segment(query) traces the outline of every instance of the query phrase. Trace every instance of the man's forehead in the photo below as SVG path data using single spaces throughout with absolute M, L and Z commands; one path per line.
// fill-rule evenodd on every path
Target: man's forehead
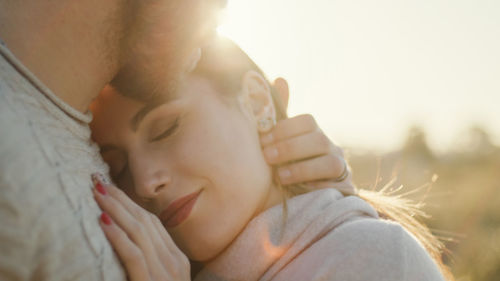
M 147 19 L 147 23 L 142 23 L 143 28 L 138 29 L 137 34 L 130 42 L 130 50 L 125 57 L 124 62 L 118 73 L 111 82 L 114 87 L 118 89 L 126 96 L 148 103 L 150 99 L 155 99 L 157 95 L 164 95 L 166 91 L 172 92 L 178 77 L 193 65 L 193 51 L 206 44 L 206 41 L 210 41 L 216 31 L 219 13 L 227 4 L 227 0 L 163 0 L 161 6 L 165 9 L 145 9 L 152 14 L 143 14 Z M 170 16 L 164 15 L 162 11 L 173 14 Z M 150 4 L 143 4 L 149 6 L 155 6 Z

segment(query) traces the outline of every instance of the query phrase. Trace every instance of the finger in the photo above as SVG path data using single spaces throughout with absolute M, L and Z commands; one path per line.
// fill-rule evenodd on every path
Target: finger
M 153 246 L 151 233 L 156 230 L 148 226 L 146 222 L 148 218 L 144 217 L 140 221 L 138 220 L 126 210 L 122 204 L 114 198 L 108 194 L 105 195 L 95 189 L 94 190 L 95 199 L 104 212 L 108 214 L 116 223 L 116 225 L 120 227 L 140 250 L 143 254 L 150 271 L 153 276 L 160 276 L 165 273 L 162 272 L 163 268 L 158 256 L 157 249 Z M 106 190 L 110 190 L 109 185 Z
M 130 197 L 125 194 L 122 190 L 107 182 L 101 174 L 97 173 L 92 175 L 92 180 L 95 186 L 101 194 L 108 194 L 115 199 L 120 202 L 127 211 L 138 219 L 141 217 L 141 213 L 145 210 L 136 204 Z
M 356 188 L 349 178 L 341 182 L 329 181 L 319 181 L 309 182 L 305 184 L 308 190 L 313 190 L 327 188 L 334 188 L 341 192 L 343 194 L 347 196 L 350 195 L 356 195 L 358 192 Z
M 260 140 L 262 145 L 265 146 L 277 142 L 281 141 L 285 139 L 311 132 L 319 129 L 314 118 L 308 114 L 304 114 L 306 115 L 301 115 L 291 118 L 280 120 L 276 125 L 271 132 L 268 133 L 261 136 Z
M 337 178 L 344 172 L 344 159 L 334 155 L 329 154 L 318 157 L 291 164 L 278 168 L 278 175 L 281 183 L 285 185 L 290 184 L 321 180 L 329 180 Z
M 100 220 L 100 224 L 107 238 L 110 242 L 113 248 L 124 265 L 130 280 L 134 281 L 151 280 L 149 270 L 141 250 L 132 242 L 124 231 L 116 225 L 106 213 L 102 213 Z
M 155 215 L 148 212 L 138 205 L 120 189 L 117 188 L 111 185 L 107 185 L 105 188 L 110 195 L 121 203 L 126 210 L 133 216 L 144 224 L 150 232 L 153 245 L 158 251 L 160 260 L 164 260 L 170 258 L 169 252 L 181 252 L 175 244 L 163 225 Z M 149 218 L 145 217 L 149 214 Z
M 321 189 L 328 188 L 334 188 L 338 190 L 344 194 L 345 195 L 353 195 L 357 194 L 357 190 L 355 186 L 353 184 L 351 180 L 351 178 L 347 178 L 347 179 L 341 182 L 329 181 L 318 181 L 310 182 L 305 184 L 308 189 L 311 190 Z
M 288 83 L 284 78 L 278 77 L 280 78 L 275 79 L 273 85 L 273 86 L 277 91 L 280 97 L 285 110 L 288 108 L 289 96 L 289 88 Z
M 155 219 L 154 221 L 153 219 L 153 225 L 159 235 L 160 238 L 164 244 L 169 250 L 170 253 L 175 256 L 178 255 L 184 255 L 184 254 L 175 243 L 172 238 L 168 233 L 163 225 L 159 219 Z
M 112 185 L 106 183 L 101 174 L 95 174 L 91 176 L 96 185 L 96 189 L 100 189 L 100 195 L 107 195 L 108 195 L 116 200 L 122 205 L 117 208 L 122 207 L 142 225 L 141 230 L 145 230 L 150 241 L 150 243 L 141 244 L 144 246 L 147 253 L 146 257 L 151 258 L 151 254 L 154 252 L 160 261 L 165 261 L 172 260 L 172 253 L 182 253 L 175 244 L 170 236 L 157 217 L 136 204 L 135 202 L 120 189 Z M 112 210 L 107 212 L 113 214 Z M 128 221 L 133 219 L 122 219 Z M 97 198 L 104 199 L 100 196 L 98 196 Z M 155 224 L 161 226 L 161 227 L 154 226 Z M 140 239 L 135 238 L 139 243 Z M 136 230 L 138 227 L 133 226 Z M 127 214 L 123 214 L 124 216 L 128 216 Z
M 167 264 L 167 267 L 170 268 L 172 264 L 170 261 L 177 259 L 177 257 L 184 255 L 173 241 L 171 237 L 168 233 L 163 225 L 160 221 L 155 215 L 151 215 L 150 225 L 151 239 L 153 245 L 156 250 L 159 261 L 164 264 Z
M 309 182 L 304 184 L 308 187 L 307 188 L 312 190 L 314 189 L 318 189 L 331 188 L 334 183 L 333 181 L 312 181 L 314 182 Z
M 287 163 L 285 162 L 296 161 L 306 158 L 315 157 L 329 153 L 333 153 L 333 145 L 327 137 L 320 131 L 313 131 L 313 132 L 284 140 L 268 146 L 263 149 L 264 155 L 268 163 L 273 165 Z
M 156 218 L 152 222 L 158 233 L 164 243 L 169 249 L 168 256 L 162 259 L 164 265 L 169 276 L 172 276 L 167 280 L 186 280 L 190 273 L 190 264 L 189 260 L 186 256 L 175 244 L 170 236 L 165 229 L 160 220 Z M 183 279 L 179 277 L 184 276 Z M 164 278 L 160 280 L 166 280 Z
M 173 259 L 172 255 L 172 251 L 176 251 L 178 247 L 172 248 L 168 246 L 168 242 L 162 234 L 165 234 L 171 241 L 171 239 L 164 227 L 160 228 L 155 226 L 155 221 L 159 221 L 155 215 L 151 214 L 150 222 L 149 222 L 147 227 L 149 231 L 151 242 L 154 248 L 159 262 L 163 264 Z

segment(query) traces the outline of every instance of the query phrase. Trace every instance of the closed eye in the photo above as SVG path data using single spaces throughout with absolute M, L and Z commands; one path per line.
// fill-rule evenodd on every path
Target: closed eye
M 179 118 L 176 118 L 172 126 L 171 126 L 157 136 L 150 140 L 153 142 L 161 140 L 173 134 L 177 129 L 179 125 Z

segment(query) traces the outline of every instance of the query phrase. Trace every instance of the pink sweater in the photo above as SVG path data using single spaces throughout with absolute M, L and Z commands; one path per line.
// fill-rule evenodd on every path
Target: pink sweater
M 355 196 L 344 197 L 341 193 L 333 189 L 324 189 L 298 196 L 288 200 L 288 218 L 284 226 L 282 222 L 283 211 L 281 205 L 269 209 L 253 219 L 229 247 L 198 274 L 194 281 L 247 281 L 262 280 L 285 281 L 298 280 L 302 281 L 325 280 L 354 281 L 359 280 L 412 281 L 423 280 L 430 281 L 444 280 L 438 268 L 429 255 L 418 241 L 398 224 L 380 219 L 374 209 L 366 202 Z

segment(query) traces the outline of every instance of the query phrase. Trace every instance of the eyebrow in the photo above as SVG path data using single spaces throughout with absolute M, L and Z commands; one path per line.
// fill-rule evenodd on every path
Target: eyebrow
M 129 125 L 132 131 L 136 132 L 141 122 L 151 111 L 160 106 L 176 99 L 177 97 L 177 87 L 170 87 L 165 94 L 151 98 L 146 101 L 146 105 L 137 112 L 130 121 Z M 175 83 L 174 81 L 170 83 Z
M 155 103 L 150 103 L 146 104 L 143 108 L 138 111 L 130 121 L 129 124 L 131 129 L 135 132 L 136 132 L 138 127 L 143 119 L 153 110 L 159 106 L 165 103 L 166 102 L 153 102 Z
M 100 146 L 100 153 L 102 154 L 107 152 L 109 151 L 116 150 L 120 149 L 116 146 L 112 145 L 104 145 Z

